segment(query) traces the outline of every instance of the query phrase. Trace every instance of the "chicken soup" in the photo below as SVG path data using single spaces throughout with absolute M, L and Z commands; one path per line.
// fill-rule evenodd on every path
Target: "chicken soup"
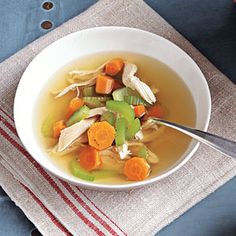
M 70 63 L 55 73 L 41 92 L 36 109 L 36 132 L 42 147 L 56 165 L 61 169 L 83 180 L 109 184 L 117 184 L 135 181 L 139 181 L 159 175 L 176 163 L 190 145 L 191 139 L 183 134 L 169 128 L 157 125 L 153 119 L 155 117 L 194 127 L 196 118 L 194 101 L 187 87 L 178 75 L 166 65 L 152 58 L 139 54 L 124 52 L 101 53 L 84 57 Z

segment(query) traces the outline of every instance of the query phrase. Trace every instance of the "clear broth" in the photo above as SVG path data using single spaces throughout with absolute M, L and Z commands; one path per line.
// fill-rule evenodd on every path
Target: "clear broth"
M 53 115 L 53 119 L 58 120 L 63 118 L 69 102 L 75 96 L 75 92 L 71 92 L 59 99 L 55 99 L 51 92 L 65 87 L 69 84 L 66 81 L 69 71 L 76 69 L 83 69 L 87 70 L 96 68 L 103 63 L 108 60 L 115 57 L 120 57 L 137 65 L 138 67 L 138 77 L 152 87 L 158 88 L 160 90 L 157 95 L 158 101 L 166 108 L 167 112 L 165 119 L 192 127 L 195 127 L 196 117 L 195 105 L 191 95 L 186 85 L 176 73 L 166 65 L 155 59 L 139 54 L 127 52 L 111 52 L 90 55 L 76 60 L 63 67 L 55 73 L 43 89 L 38 100 L 38 106 L 36 109 L 36 133 L 43 150 L 47 151 L 55 145 L 55 140 L 43 137 L 41 133 L 41 126 L 46 117 Z M 149 178 L 159 175 L 176 163 L 189 146 L 191 139 L 185 135 L 170 128 L 166 128 L 160 138 L 152 142 L 147 145 L 150 149 L 158 155 L 160 160 L 158 164 L 152 166 L 152 171 Z M 77 157 L 77 152 L 60 157 L 51 155 L 51 160 L 57 167 L 70 174 L 69 164 L 71 160 Z M 122 175 L 100 180 L 96 180 L 95 182 L 110 184 L 119 184 L 128 182 Z

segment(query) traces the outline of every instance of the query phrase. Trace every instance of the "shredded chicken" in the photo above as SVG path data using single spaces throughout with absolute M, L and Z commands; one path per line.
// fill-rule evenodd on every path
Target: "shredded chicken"
M 157 164 L 159 161 L 159 157 L 153 152 L 149 149 L 147 149 L 147 157 L 146 158 L 148 163 L 151 164 Z
M 117 150 L 119 154 L 121 160 L 128 158 L 131 153 L 129 149 L 128 151 L 128 146 L 125 142 L 122 146 L 117 147 Z
M 110 61 L 108 61 L 104 63 L 97 68 L 93 70 L 74 70 L 69 72 L 70 78 L 67 79 L 69 83 L 73 83 L 77 82 L 86 81 L 92 78 L 96 78 L 98 74 L 103 74 L 104 68 L 104 66 Z
M 136 65 L 134 64 L 129 63 L 125 63 L 125 64 L 122 76 L 122 81 L 125 86 L 129 87 L 134 90 L 135 89 L 135 85 L 134 84 L 130 82 L 130 78 L 131 78 L 136 74 L 137 70 L 138 70 Z
M 61 97 L 70 91 L 73 90 L 77 89 L 78 87 L 85 86 L 91 86 L 95 84 L 96 80 L 96 78 L 93 78 L 87 81 L 76 83 L 72 84 L 68 86 L 63 89 L 52 92 L 53 94 L 57 94 L 58 95 L 54 98 L 58 98 Z M 77 97 L 78 95 L 78 89 L 77 91 Z
M 143 137 L 143 133 L 140 129 L 135 135 L 135 139 L 140 140 L 142 140 L 144 136 Z
M 131 79 L 131 83 L 133 83 L 134 84 L 136 89 L 142 97 L 145 100 L 149 103 L 151 104 L 156 102 L 156 98 L 152 91 L 148 85 L 141 81 L 140 80 L 138 77 L 134 76 Z
M 77 95 L 75 96 L 79 97 L 80 93 L 80 91 L 79 87 L 76 88 L 77 92 Z
M 59 152 L 58 149 L 58 144 L 51 149 L 47 150 L 50 152 L 48 153 L 51 153 L 56 156 L 63 156 L 70 153 L 75 151 L 79 149 L 80 148 L 85 146 L 85 143 L 89 142 L 88 141 L 87 135 L 88 134 L 84 133 L 69 146 L 63 151 Z
M 143 123 L 141 127 L 143 130 L 152 129 L 158 130 L 158 126 L 156 122 L 155 122 L 151 119 L 146 120 L 144 123 Z
M 120 160 L 119 156 L 117 152 L 113 150 L 109 150 L 107 149 L 99 152 L 99 156 L 101 157 L 103 165 L 103 169 L 112 170 L 116 171 L 117 172 L 122 174 L 123 172 L 124 165 L 124 161 Z
M 163 127 L 162 125 L 161 127 L 156 130 L 157 129 L 151 129 L 143 130 L 143 134 L 144 136 L 142 140 L 143 143 L 153 142 L 153 141 L 158 139 L 162 136 L 165 129 L 164 125 Z
M 105 111 L 107 111 L 106 107 L 100 107 L 92 109 L 89 111 L 89 117 L 88 118 L 98 115 L 102 115 Z
M 97 68 L 93 70 L 74 70 L 69 72 L 70 75 L 75 75 L 79 77 L 87 76 L 89 75 L 93 75 L 97 73 L 102 73 L 105 65 L 109 62 L 107 61 L 101 65 Z
M 85 119 L 79 122 L 78 122 L 71 126 L 62 130 L 59 138 L 58 147 L 58 152 L 60 152 L 64 150 L 68 147 L 78 138 L 97 120 L 97 117 L 92 117 L 94 118 Z
M 146 150 L 146 157 L 145 157 L 148 163 L 151 164 L 155 164 L 159 162 L 159 160 L 158 156 L 154 153 L 144 144 L 140 142 L 129 142 L 128 144 L 129 150 L 130 150 L 132 155 L 134 156 L 138 156 L 139 154 L 140 147 L 141 148 L 145 148 Z
M 140 147 L 144 145 L 142 142 L 134 141 L 131 141 L 127 142 L 127 144 L 129 148 L 133 146 L 139 146 Z
M 135 89 L 136 89 L 144 100 L 151 104 L 156 102 L 156 98 L 151 89 L 148 85 L 143 82 L 137 77 L 136 78 L 135 74 L 137 71 L 137 67 L 135 64 L 129 63 L 125 63 L 125 65 L 122 76 L 122 81 L 125 86 L 130 88 L 134 90 Z
M 111 147 L 107 148 L 103 150 L 99 151 L 99 155 L 102 156 L 109 156 L 113 158 L 117 158 L 118 156 L 118 152 L 117 151 L 112 148 L 114 147 Z

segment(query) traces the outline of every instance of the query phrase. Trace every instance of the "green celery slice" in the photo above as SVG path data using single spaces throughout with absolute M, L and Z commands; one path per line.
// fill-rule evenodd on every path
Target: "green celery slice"
M 125 143 L 126 131 L 126 122 L 125 118 L 121 117 L 117 119 L 116 124 L 116 129 L 115 142 L 117 146 L 120 146 L 124 144 Z
M 85 170 L 80 166 L 79 162 L 76 161 L 76 160 L 72 160 L 74 161 L 71 161 L 70 166 L 72 174 L 77 177 L 84 180 L 90 181 L 94 181 L 95 177 L 94 175 L 89 172 Z
M 112 94 L 114 100 L 117 101 L 124 101 L 124 97 L 127 96 L 132 96 L 130 95 L 137 96 L 139 95 L 138 92 L 127 87 L 126 87 L 119 89 L 115 90 Z
M 89 113 L 90 109 L 85 105 L 83 106 L 79 109 L 80 110 L 75 111 L 68 121 L 66 123 L 67 126 L 70 126 L 88 117 L 89 115 Z
M 94 100 L 90 99 L 86 101 L 85 100 L 85 104 L 89 107 L 91 108 L 95 108 L 104 106 L 105 105 L 101 102 L 97 100 Z
M 53 124 L 54 122 L 52 118 L 51 117 L 47 117 L 43 122 L 41 127 L 41 131 L 44 137 L 53 137 Z
M 107 178 L 112 177 L 119 175 L 119 173 L 113 170 L 96 170 L 92 171 L 92 173 L 95 177 L 96 180 Z
M 90 86 L 88 87 L 84 87 L 82 90 L 83 97 L 90 97 L 95 95 L 95 86 Z
M 115 116 L 113 112 L 107 111 L 103 113 L 101 117 L 101 120 L 104 120 L 111 124 L 113 127 L 115 124 Z
M 126 138 L 127 140 L 131 140 L 140 129 L 141 125 L 140 121 L 137 117 L 136 119 L 134 119 L 132 123 L 129 123 L 132 125 L 129 125 L 126 133 Z
M 124 101 L 131 105 L 139 105 L 141 104 L 146 106 L 151 105 L 147 103 L 143 98 L 136 96 L 130 95 L 132 96 L 124 96 Z
M 111 100 L 106 102 L 106 108 L 111 111 L 114 112 L 116 112 L 122 116 L 127 120 L 128 125 L 131 125 L 135 117 L 135 115 L 134 111 L 130 106 L 128 103 L 121 101 L 115 101 Z
M 83 99 L 86 105 L 90 107 L 91 108 L 101 107 L 105 105 L 104 103 L 107 101 L 111 100 L 111 97 L 83 97 Z
M 104 102 L 108 101 L 112 99 L 111 97 L 99 96 L 101 97 L 97 96 L 99 97 L 83 97 L 83 99 L 84 101 L 95 100 L 102 102 Z

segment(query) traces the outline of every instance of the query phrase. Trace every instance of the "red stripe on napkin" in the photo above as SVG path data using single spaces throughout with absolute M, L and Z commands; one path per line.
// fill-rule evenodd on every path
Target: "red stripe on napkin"
M 93 201 L 89 199 L 89 198 L 79 187 L 75 187 L 79 190 L 77 191 L 80 191 L 83 196 L 86 196 L 84 197 L 88 199 L 87 200 L 103 215 L 112 223 L 125 235 L 127 236 L 127 235 L 114 221 L 108 216 L 99 208 L 95 205 Z
M 28 187 L 21 183 L 21 186 L 30 194 L 33 199 L 43 210 L 55 225 L 64 233 L 66 234 L 64 235 L 70 236 L 72 235 L 58 220 L 43 204 L 33 193 Z
M 119 236 L 106 222 L 91 209 L 79 196 L 70 186 L 70 185 L 65 182 L 61 180 L 60 181 L 62 184 L 74 198 L 78 201 L 80 205 L 84 207 L 90 215 L 96 219 L 101 225 L 113 235 L 115 236 Z
M 92 210 L 79 196 L 79 195 L 74 192 L 68 184 L 62 181 L 61 181 L 64 186 L 73 197 L 80 203 L 83 208 L 109 232 L 113 235 L 119 236 L 118 235 L 112 227 Z M 68 201 L 73 205 L 69 205 L 75 213 L 74 208 L 76 208 L 73 203 L 69 200 L 60 189 L 59 187 L 44 170 L 29 154 L 22 146 L 18 144 L 18 148 L 17 148 L 22 154 L 26 156 L 28 160 L 32 162 L 36 168 L 49 182 L 57 192 L 61 191 L 62 195 L 67 199 L 65 199 L 61 196 L 62 197 L 64 201 Z M 114 222 L 103 212 L 84 194 L 81 190 L 79 190 L 92 204 L 97 210 L 101 213 L 125 235 L 127 235 L 124 231 L 119 228 L 115 222 Z M 15 127 L 13 126 L 5 119 L 0 115 L 0 119 L 6 127 L 18 137 Z M 0 109 L 13 123 L 14 121 L 10 115 L 1 108 Z M 87 219 L 92 225 L 93 223 L 91 222 Z M 8 138 L 12 139 L 10 136 Z M 4 130 L 1 131 L 5 132 Z M 12 141 L 16 142 L 15 140 Z M 96 227 L 95 224 L 94 227 Z M 100 232 L 103 234 L 101 231 Z
M 39 172 L 49 183 L 54 189 L 61 197 L 64 201 L 74 212 L 82 221 L 92 229 L 99 235 L 103 235 L 105 236 L 103 232 L 93 224 L 90 220 L 86 218 L 66 196 L 63 192 L 55 182 L 39 164 L 35 161 L 32 158 L 26 150 L 20 145 L 11 137 L 0 127 L 0 134 L 10 143 L 28 159 L 35 167 Z

